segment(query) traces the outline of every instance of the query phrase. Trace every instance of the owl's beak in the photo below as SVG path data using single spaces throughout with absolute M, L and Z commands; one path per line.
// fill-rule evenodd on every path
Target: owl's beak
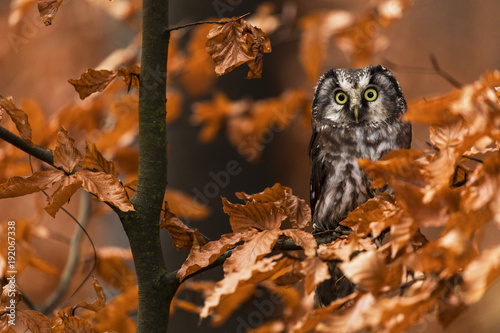
M 354 108 L 354 114 L 356 123 L 358 123 L 358 120 L 359 108 L 360 107 L 356 106 Z

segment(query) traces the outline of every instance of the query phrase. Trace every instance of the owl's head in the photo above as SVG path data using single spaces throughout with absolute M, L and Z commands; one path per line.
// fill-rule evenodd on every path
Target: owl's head
M 406 112 L 407 105 L 398 82 L 393 74 L 386 68 L 380 65 L 376 66 L 370 66 L 358 69 L 338 69 L 332 68 L 321 77 L 316 88 L 312 109 L 313 126 L 326 123 L 331 126 L 346 127 L 378 126 L 396 119 L 402 114 Z

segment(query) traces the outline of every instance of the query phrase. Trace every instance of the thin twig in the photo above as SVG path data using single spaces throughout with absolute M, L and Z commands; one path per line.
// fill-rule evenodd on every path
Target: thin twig
M 464 85 L 454 78 L 448 73 L 441 68 L 434 54 L 430 54 L 429 57 L 431 61 L 433 68 L 437 74 L 454 86 L 457 88 L 459 88 L 463 86 Z
M 224 24 L 228 23 L 235 22 L 251 14 L 252 13 L 247 13 L 243 15 L 233 19 L 222 21 L 200 21 L 186 24 L 167 29 L 164 33 L 185 28 L 192 26 L 204 24 Z

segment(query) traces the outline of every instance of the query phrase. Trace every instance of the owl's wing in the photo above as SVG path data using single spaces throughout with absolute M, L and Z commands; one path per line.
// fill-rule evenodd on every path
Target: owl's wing
M 411 148 L 412 134 L 412 127 L 410 123 L 404 123 L 401 129 L 397 134 L 397 137 L 396 142 L 397 142 L 399 146 L 398 148 L 407 148 L 407 149 Z
M 310 203 L 311 213 L 314 218 L 314 213 L 316 202 L 319 196 L 320 196 L 321 184 L 323 184 L 325 175 L 326 174 L 323 169 L 324 167 L 324 163 L 321 163 L 318 159 L 319 148 L 318 143 L 319 137 L 319 132 L 313 129 L 313 133 L 310 142 L 309 149 L 309 153 L 312 170 L 311 172 L 310 187 Z

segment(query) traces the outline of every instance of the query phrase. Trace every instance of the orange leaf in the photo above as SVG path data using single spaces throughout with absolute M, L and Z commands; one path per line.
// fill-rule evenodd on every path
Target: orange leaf
M 170 234 L 174 242 L 174 246 L 178 249 L 184 249 L 191 250 L 193 246 L 193 243 L 196 239 L 196 245 L 201 246 L 207 244 L 203 237 L 197 229 L 192 229 L 184 224 L 176 215 L 171 212 L 169 208 L 169 204 L 166 200 L 165 205 L 165 214 L 160 224 L 160 228 L 166 228 Z
M 41 313 L 33 310 L 17 310 L 16 314 L 22 324 L 32 332 L 47 333 L 52 332 L 50 319 Z
M 206 49 L 215 62 L 215 71 L 218 76 L 228 73 L 236 67 L 246 63 L 249 65 L 250 69 L 247 78 L 260 78 L 262 70 L 262 62 L 263 54 L 271 52 L 271 48 L 270 41 L 260 29 L 253 26 L 241 18 L 240 20 L 230 22 L 223 24 L 217 24 L 212 27 L 207 37 Z M 223 23 L 224 19 L 218 21 Z
M 100 70 L 88 69 L 87 72 L 83 73 L 78 80 L 73 79 L 69 79 L 68 82 L 74 86 L 75 90 L 79 93 L 80 99 L 84 99 L 89 96 L 93 93 L 102 91 L 115 79 L 118 74 L 118 71 Z
M 122 76 L 127 86 L 130 87 L 139 88 L 140 67 L 136 65 L 126 68 L 122 68 L 118 69 L 117 74 L 117 75 Z
M 16 126 L 17 129 L 24 141 L 26 141 L 31 147 L 35 147 L 32 141 L 32 131 L 30 123 L 29 123 L 27 114 L 23 110 L 19 109 L 15 106 L 13 102 L 12 97 L 2 98 L 0 95 L 0 111 L 4 110 L 9 116 Z M 0 120 L 3 118 L 0 112 Z
M 132 261 L 132 255 L 129 249 L 114 247 L 106 247 L 97 249 L 97 258 L 96 273 L 109 285 L 123 292 L 136 284 L 136 279 L 134 273 L 127 263 L 127 261 Z
M 202 247 L 199 253 L 191 253 L 178 271 L 177 276 L 181 281 L 187 276 L 192 274 L 200 269 L 209 265 L 235 244 L 245 239 L 253 237 L 258 232 L 254 230 L 247 230 L 247 231 L 222 235 L 220 240 L 209 242 Z
M 261 258 L 272 251 L 279 237 L 282 233 L 282 231 L 278 229 L 273 229 L 271 230 L 265 230 L 256 234 L 251 238 L 247 238 L 244 244 L 238 246 L 224 263 L 224 270 L 225 274 L 235 271 L 244 270 L 251 266 Z
M 75 168 L 80 163 L 82 159 L 82 155 L 78 149 L 74 147 L 75 140 L 69 136 L 67 131 L 62 126 L 59 132 L 58 131 L 56 145 L 54 151 L 54 164 L 55 166 L 63 169 L 66 173 L 72 173 Z
M 83 182 L 79 181 L 75 175 L 71 175 L 64 178 L 59 186 L 54 193 L 47 198 L 49 204 L 44 208 L 48 214 L 54 217 L 58 211 L 64 204 L 68 202 L 75 192 L 81 187 L 82 183 Z
M 59 170 L 51 170 L 49 171 L 39 171 L 28 177 L 24 177 L 15 176 L 9 179 L 6 183 L 0 184 L 0 198 L 9 198 L 26 195 L 47 189 L 51 187 L 62 178 L 64 177 L 64 172 Z
M 106 297 L 102 288 L 96 278 L 93 277 L 93 285 L 97 298 L 94 302 L 90 303 L 83 301 L 76 305 L 76 307 L 79 307 L 87 309 L 92 311 L 97 312 L 104 308 L 106 301 Z
M 487 288 L 497 279 L 500 274 L 500 245 L 486 250 L 478 257 L 471 262 L 464 268 L 462 286 L 460 293 L 463 300 L 468 304 L 474 303 L 480 300 L 486 291 Z
M 306 256 L 314 256 L 316 252 L 317 247 L 317 243 L 314 237 L 311 233 L 302 230 L 296 229 L 287 229 L 282 231 L 282 234 L 292 239 L 296 245 L 302 247 Z
M 82 183 L 82 187 L 88 192 L 97 196 L 99 200 L 107 202 L 124 212 L 136 210 L 130 202 L 123 187 L 117 178 L 109 174 L 103 172 L 79 171 L 74 174 Z
M 38 10 L 40 14 L 44 24 L 47 26 L 51 25 L 54 18 L 60 5 L 61 5 L 63 0 L 37 0 L 38 6 Z
M 116 163 L 112 161 L 109 161 L 103 157 L 103 156 L 97 149 L 96 145 L 90 141 L 86 141 L 86 145 L 85 154 L 83 161 L 83 169 L 95 171 L 101 171 L 112 175 L 118 177 L 119 172 Z
M 330 278 L 330 275 L 328 269 L 328 264 L 324 261 L 317 257 L 307 257 L 302 263 L 302 267 L 301 272 L 306 276 L 305 281 L 305 290 L 307 294 L 312 293 L 319 284 L 324 281 Z
M 10 13 L 8 19 L 8 23 L 11 27 L 19 23 L 23 17 L 25 17 L 27 13 L 31 10 L 33 5 L 35 4 L 36 0 L 19 0 L 11 3 L 10 9 Z
M 208 216 L 210 212 L 209 208 L 203 204 L 195 200 L 195 199 L 180 191 L 171 189 L 167 189 L 165 192 L 164 201 L 167 201 L 172 212 L 180 218 L 191 219 L 202 219 Z
M 245 205 L 233 204 L 223 197 L 222 199 L 224 212 L 230 216 L 230 223 L 234 232 L 244 231 L 250 228 L 255 228 L 259 230 L 271 230 L 278 229 L 281 225 L 282 221 L 286 218 L 285 212 L 273 203 L 261 203 L 257 202 L 253 203 L 248 203 Z

